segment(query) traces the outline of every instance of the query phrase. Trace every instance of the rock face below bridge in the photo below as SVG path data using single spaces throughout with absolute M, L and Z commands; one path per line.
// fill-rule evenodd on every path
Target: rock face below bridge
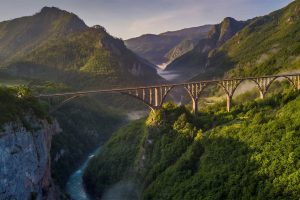
M 30 122 L 30 128 L 25 128 L 22 122 L 18 122 L 6 123 L 0 133 L 0 199 L 14 199 L 18 200 L 31 199 L 58 199 L 56 189 L 52 181 L 50 170 L 50 152 L 52 136 L 60 131 L 60 129 L 57 122 L 55 121 L 50 124 L 45 120 L 39 120 L 32 116 L 28 116 L 26 121 Z

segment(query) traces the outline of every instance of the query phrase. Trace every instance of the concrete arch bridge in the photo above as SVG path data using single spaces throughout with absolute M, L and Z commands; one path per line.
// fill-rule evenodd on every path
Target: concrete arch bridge
M 84 91 L 70 92 L 51 94 L 41 94 L 36 97 L 49 100 L 52 98 L 63 98 L 63 100 L 51 111 L 53 111 L 76 98 L 92 94 L 105 93 L 119 93 L 127 95 L 141 101 L 153 110 L 161 108 L 166 98 L 169 93 L 173 89 L 177 87 L 183 87 L 187 92 L 192 101 L 193 107 L 193 111 L 195 114 L 198 110 L 198 103 L 199 99 L 203 92 L 206 87 L 210 85 L 216 85 L 223 89 L 226 95 L 227 99 L 227 110 L 229 113 L 231 106 L 232 102 L 232 98 L 236 90 L 241 83 L 245 81 L 250 81 L 254 82 L 260 93 L 260 97 L 263 99 L 268 91 L 271 85 L 276 79 L 280 79 L 285 78 L 292 86 L 296 90 L 300 90 L 300 73 L 298 74 L 274 75 L 268 76 L 252 77 L 236 78 L 217 80 L 211 80 L 190 82 L 174 84 L 164 84 L 152 86 L 133 87 L 127 88 L 104 89 L 98 90 L 90 90 Z

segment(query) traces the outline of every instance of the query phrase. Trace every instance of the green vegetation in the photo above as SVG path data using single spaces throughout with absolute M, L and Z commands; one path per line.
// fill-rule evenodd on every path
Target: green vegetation
M 69 86 L 80 88 L 102 88 L 113 87 L 128 85 L 151 83 L 162 80 L 157 74 L 152 65 L 137 56 L 127 49 L 122 40 L 115 38 L 108 34 L 104 28 L 99 26 L 87 27 L 82 20 L 74 14 L 55 8 L 51 8 L 45 7 L 38 13 L 32 16 L 20 18 L 3 22 L 0 22 L 0 73 L 6 73 L 15 77 L 63 83 Z M 30 35 L 28 33 L 36 33 Z
M 32 90 L 33 94 L 50 93 L 91 89 L 109 88 L 137 84 L 141 85 L 156 81 L 161 80 L 156 71 L 150 64 L 137 56 L 127 49 L 122 41 L 109 35 L 104 28 L 99 26 L 87 27 L 82 20 L 74 14 L 55 8 L 44 7 L 39 13 L 31 16 L 0 22 L 0 85 L 12 85 L 25 84 Z M 51 154 L 52 174 L 56 182 L 63 188 L 68 177 L 86 155 L 106 140 L 123 122 L 122 115 L 116 106 L 123 106 L 132 105 L 132 101 L 128 101 L 126 97 L 119 98 L 109 95 L 94 95 L 94 96 L 75 99 L 60 108 L 51 115 L 56 119 L 62 129 L 62 133 L 55 135 L 53 139 Z M 15 120 L 24 111 L 16 106 L 14 101 L 3 99 L 4 105 L 1 98 L 0 123 Z M 48 102 L 41 100 L 42 107 L 49 108 Z M 22 101 L 15 97 L 17 103 Z M 24 100 L 20 106 L 26 103 Z M 5 107 L 11 103 L 12 106 Z M 11 111 L 13 107 L 16 111 Z
M 64 105 L 50 115 L 56 120 L 57 120 L 62 130 L 61 133 L 53 136 L 51 152 L 52 175 L 58 185 L 63 189 L 69 176 L 76 168 L 87 154 L 92 151 L 109 138 L 113 132 L 123 123 L 124 116 L 120 115 L 118 110 L 110 108 L 102 103 L 98 98 L 88 97 L 81 97 L 70 102 Z M 70 88 L 63 84 L 46 81 L 31 81 L 28 85 L 31 89 L 33 93 L 56 93 L 70 90 Z M 48 102 L 41 99 L 40 104 L 49 107 Z
M 87 154 L 95 149 L 109 138 L 114 131 L 124 123 L 121 115 L 116 113 L 102 104 L 94 98 L 82 97 L 82 98 L 69 103 L 60 108 L 52 114 L 58 121 L 62 129 L 62 133 L 54 136 L 51 152 L 52 164 L 52 175 L 56 182 L 63 188 L 69 176 L 83 160 Z
M 99 155 L 95 156 L 88 166 L 84 179 L 89 189 L 99 196 L 103 195 L 103 191 L 119 181 L 134 180 L 140 187 L 140 199 L 300 199 L 300 161 L 300 153 L 299 149 L 300 143 L 300 113 L 299 109 L 300 103 L 299 93 L 286 90 L 280 94 L 271 96 L 263 100 L 258 100 L 234 106 L 231 112 L 227 113 L 224 109 L 220 109 L 221 104 L 209 107 L 196 116 L 191 115 L 184 107 L 177 107 L 169 103 L 164 105 L 163 109 L 151 114 L 145 122 L 139 122 L 117 132 L 114 136 L 103 148 Z
M 142 138 L 146 136 L 146 130 L 144 124 L 142 120 L 134 122 L 127 126 L 118 130 L 117 132 L 113 134 L 109 141 L 101 148 L 101 152 L 96 159 L 91 160 L 85 175 L 85 180 L 87 188 L 90 189 L 91 194 L 95 195 L 99 195 L 103 193 L 109 186 L 121 180 L 126 177 L 131 178 L 128 176 L 134 176 L 133 170 L 134 160 L 136 159 L 141 143 Z M 93 186 L 94 183 L 98 183 L 96 187 Z M 97 167 L 101 164 L 101 168 Z
M 232 66 L 233 70 L 229 73 L 233 76 L 242 75 L 247 76 L 271 74 L 295 69 L 299 69 L 299 64 L 300 44 L 299 40 L 300 38 L 298 32 L 300 31 L 299 18 L 298 14 L 300 10 L 300 1 L 296 0 L 287 7 L 263 17 L 259 17 L 253 22 L 227 43 L 219 50 L 222 52 L 226 52 L 227 57 L 235 64 Z
M 222 38 L 223 43 L 219 46 L 215 46 L 214 41 L 215 37 L 205 40 L 200 41 L 193 50 L 175 60 L 166 68 L 171 70 L 174 69 L 179 70 L 184 73 L 190 72 L 193 75 L 198 72 L 200 74 L 192 79 L 196 80 L 219 76 L 243 77 L 248 76 L 269 75 L 288 71 L 299 70 L 300 58 L 299 60 L 300 48 L 300 39 L 299 35 L 300 27 L 300 19 L 299 15 L 300 7 L 300 0 L 294 0 L 291 4 L 284 8 L 264 16 L 248 20 L 246 26 L 241 29 L 237 29 L 233 26 L 228 26 L 224 21 L 220 24 L 223 25 L 221 30 L 217 31 L 218 24 L 213 31 L 212 29 L 213 36 L 219 33 L 217 39 L 221 39 L 222 33 L 226 33 Z
M 45 108 L 43 107 L 39 104 L 37 99 L 32 96 L 28 88 L 24 87 L 0 87 L 0 128 L 4 124 L 8 122 L 17 121 L 21 121 L 24 125 L 27 128 L 31 128 L 28 126 L 28 122 L 26 122 L 26 116 L 31 113 L 35 115 L 37 117 L 41 119 L 45 119 L 47 115 L 46 114 Z

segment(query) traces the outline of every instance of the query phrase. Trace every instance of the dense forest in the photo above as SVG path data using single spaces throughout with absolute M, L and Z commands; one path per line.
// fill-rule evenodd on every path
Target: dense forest
M 194 116 L 184 107 L 178 107 L 170 103 L 166 103 L 161 110 L 151 113 L 147 119 L 135 122 L 115 133 L 102 149 L 100 153 L 91 160 L 84 176 L 84 180 L 90 192 L 101 197 L 115 185 L 126 182 L 135 185 L 134 192 L 120 191 L 124 199 L 300 199 L 300 153 L 299 148 L 300 144 L 300 113 L 299 109 L 300 103 L 299 92 L 285 90 L 279 94 L 270 96 L 264 100 L 246 101 L 241 97 L 236 100 L 244 103 L 235 105 L 230 113 L 226 112 L 222 103 L 214 105 L 202 110 L 198 115 Z
M 179 70 L 180 74 L 185 73 L 191 73 L 194 80 L 207 79 L 223 76 L 232 77 L 238 77 L 268 75 L 290 71 L 299 70 L 299 59 L 300 45 L 299 41 L 300 21 L 299 13 L 300 9 L 300 0 L 295 0 L 287 6 L 264 16 L 256 17 L 246 21 L 241 29 L 233 24 L 234 20 L 229 20 L 230 24 L 225 20 L 220 24 L 213 27 L 207 38 L 200 40 L 198 44 L 190 51 L 176 59 L 167 66 L 167 70 Z M 223 33 L 227 36 L 221 45 L 215 45 L 213 40 L 222 38 Z M 216 38 L 210 36 L 218 36 Z

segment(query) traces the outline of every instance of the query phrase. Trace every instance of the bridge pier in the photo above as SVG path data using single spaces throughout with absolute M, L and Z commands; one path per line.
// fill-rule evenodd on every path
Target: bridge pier
M 252 79 L 257 85 L 258 88 L 260 92 L 260 98 L 263 99 L 265 98 L 266 93 L 267 93 L 269 88 L 271 84 L 276 78 L 277 77 L 259 77 L 261 78 Z
M 235 91 L 239 85 L 242 81 L 243 80 L 223 80 L 218 83 L 223 89 L 226 94 L 227 100 L 227 104 L 226 106 L 227 112 L 230 112 L 232 103 L 232 98 L 234 94 Z
M 192 107 L 193 105 L 192 110 L 193 114 L 197 114 L 198 110 L 198 99 L 196 98 L 192 98 Z
M 259 90 L 260 94 L 260 99 L 264 99 L 265 98 L 265 94 L 267 94 L 261 90 Z
M 294 76 L 289 76 L 285 77 L 288 78 L 288 79 L 293 86 L 295 90 L 300 90 L 300 75 L 296 75 Z
M 203 82 L 198 82 L 200 83 L 195 83 L 185 84 L 184 87 L 188 93 L 192 101 L 192 110 L 193 114 L 196 114 L 198 111 L 198 101 L 204 89 L 207 85 L 207 83 Z
M 232 103 L 232 95 L 228 95 L 227 93 L 227 105 L 226 109 L 227 107 L 227 112 L 230 112 Z

